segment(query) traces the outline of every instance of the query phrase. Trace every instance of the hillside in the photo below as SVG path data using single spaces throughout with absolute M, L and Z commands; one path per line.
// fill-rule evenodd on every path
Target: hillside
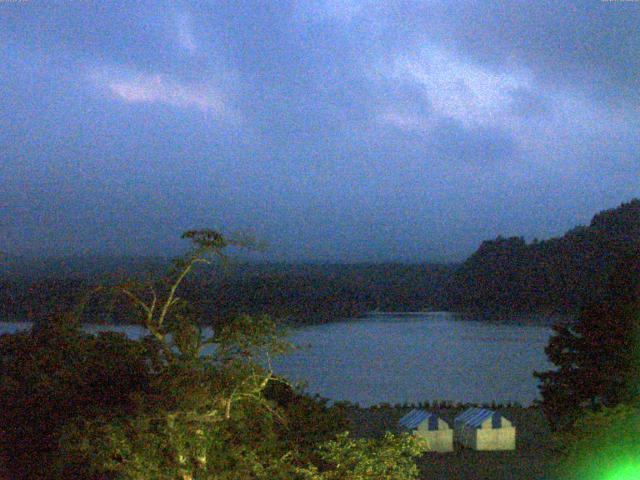
M 203 270 L 186 282 L 180 294 L 191 301 L 207 321 L 216 321 L 240 312 L 256 314 L 263 313 L 298 324 L 307 323 L 318 323 L 357 316 L 367 311 L 378 308 L 382 310 L 421 310 L 439 307 L 443 293 L 442 289 L 456 267 L 448 265 L 422 264 L 232 264 L 224 271 L 218 268 Z M 113 282 L 117 268 L 103 269 L 102 275 L 82 273 L 80 268 L 68 269 L 75 274 L 64 273 L 30 278 L 7 275 L 0 279 L 0 319 L 34 319 L 44 316 L 54 308 L 66 308 L 72 306 L 92 285 Z M 115 305 L 110 305 L 108 314 L 103 308 L 94 306 L 88 312 L 89 320 L 106 319 L 114 322 L 125 321 L 127 315 Z M 145 265 L 144 270 L 128 269 L 122 266 L 123 273 L 141 277 L 153 270 L 159 270 L 158 261 L 150 259 L 147 263 L 140 260 L 136 265 Z
M 356 316 L 372 309 L 401 311 L 435 309 L 509 315 L 515 313 L 574 314 L 584 299 L 600 295 L 604 290 L 610 271 L 625 253 L 640 251 L 640 200 L 636 199 L 595 215 L 589 225 L 576 227 L 561 237 L 527 243 L 522 237 L 498 238 L 485 242 L 461 265 L 413 264 L 263 264 L 239 263 L 224 271 L 216 269 L 201 272 L 186 284 L 182 294 L 198 307 L 205 318 L 218 320 L 238 312 L 265 313 L 297 323 L 317 323 Z M 161 272 L 169 260 L 160 258 L 102 258 L 95 261 L 71 258 L 63 261 L 29 262 L 9 261 L 0 272 L 0 319 L 33 319 L 46 314 L 55 305 L 71 306 L 91 285 L 102 284 L 122 275 L 143 277 Z M 92 319 L 103 318 L 118 322 L 117 309 L 106 317 L 97 310 L 92 313 Z
M 635 199 L 616 208 L 595 214 L 589 226 L 578 226 L 561 237 L 527 244 L 522 237 L 500 238 L 483 242 L 475 253 L 469 257 L 455 273 L 447 289 L 449 293 L 448 304 L 451 309 L 480 312 L 513 312 L 574 313 L 584 299 L 597 297 L 602 294 L 612 268 L 626 254 L 640 251 L 640 199 Z

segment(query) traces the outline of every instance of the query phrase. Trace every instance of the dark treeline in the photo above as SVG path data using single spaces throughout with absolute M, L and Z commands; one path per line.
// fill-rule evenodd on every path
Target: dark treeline
M 263 313 L 295 323 L 318 323 L 357 316 L 371 310 L 409 311 L 438 309 L 492 314 L 536 313 L 543 314 L 575 314 L 585 300 L 592 300 L 603 294 L 612 268 L 620 259 L 640 249 L 640 200 L 635 200 L 595 215 L 589 226 L 576 227 L 561 237 L 528 243 L 521 237 L 499 238 L 485 242 L 461 265 L 411 264 L 277 264 L 239 263 L 229 265 L 224 271 L 218 266 L 200 271 L 185 283 L 182 293 L 204 316 L 214 321 L 229 317 L 238 312 Z M 133 259 L 103 258 L 94 263 L 84 259 L 28 264 L 6 264 L 0 279 L 0 319 L 35 319 L 46 314 L 52 307 L 63 308 L 74 305 L 92 285 L 109 283 L 126 276 L 153 277 L 167 261 L 161 258 Z M 99 305 L 92 303 L 85 319 L 118 322 L 126 317 L 118 305 Z
M 602 297 L 612 270 L 620 260 L 640 251 L 640 200 L 635 199 L 614 209 L 603 211 L 594 216 L 589 226 L 578 226 L 561 237 L 527 244 L 522 237 L 502 238 L 483 242 L 479 248 L 456 272 L 448 289 L 449 294 L 448 303 L 451 308 L 459 310 L 494 312 L 529 312 L 575 314 L 582 304 Z
M 456 267 L 445 265 L 411 264 L 232 264 L 223 269 L 218 266 L 201 270 L 184 284 L 181 295 L 189 300 L 203 316 L 215 322 L 241 312 L 253 314 L 265 313 L 292 323 L 320 323 L 337 319 L 357 316 L 369 310 L 423 310 L 441 307 L 444 287 Z M 24 277 L 17 279 L 5 278 L 0 285 L 1 317 L 7 319 L 35 319 L 44 315 L 52 308 L 68 308 L 77 303 L 93 284 L 116 282 L 118 277 L 112 273 L 101 277 L 75 276 L 65 278 L 43 277 L 35 280 Z M 90 302 L 85 319 L 118 322 L 128 318 L 120 305 L 107 305 Z M 150 261 L 145 272 L 153 271 Z
M 454 271 L 453 267 L 438 265 L 368 264 L 350 265 L 321 265 L 273 266 L 240 275 L 229 275 L 218 280 L 209 281 L 201 277 L 198 283 L 190 285 L 196 299 L 202 303 L 206 312 L 221 312 L 222 316 L 244 311 L 254 314 L 263 312 L 298 323 L 316 323 L 357 316 L 373 309 L 400 311 L 427 310 L 440 306 L 446 279 Z M 212 290 L 218 292 L 216 296 L 206 294 Z

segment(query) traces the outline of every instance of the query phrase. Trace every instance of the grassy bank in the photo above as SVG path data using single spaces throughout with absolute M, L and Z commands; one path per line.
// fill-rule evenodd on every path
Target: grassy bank
M 499 452 L 478 452 L 456 446 L 455 452 L 445 454 L 427 453 L 417 461 L 424 480 L 536 480 L 550 478 L 549 473 L 559 456 L 554 450 L 549 427 L 539 408 L 505 407 L 496 409 L 512 421 L 517 430 L 516 450 Z M 395 430 L 398 420 L 411 409 L 388 406 L 366 408 L 366 409 L 351 406 L 346 408 L 352 431 L 356 436 L 373 437 L 381 436 L 386 430 Z M 451 425 L 455 416 L 462 412 L 466 408 L 443 408 L 437 407 L 428 409 L 439 415 Z

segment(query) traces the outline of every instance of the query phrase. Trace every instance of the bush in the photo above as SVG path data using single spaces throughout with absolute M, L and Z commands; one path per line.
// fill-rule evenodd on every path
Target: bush
M 296 390 L 288 384 L 282 381 L 275 381 L 270 383 L 264 392 L 265 398 L 274 402 L 281 412 L 281 421 L 276 423 L 274 427 L 281 441 L 285 442 L 289 449 L 297 449 L 304 461 L 312 461 L 317 460 L 316 449 L 318 444 L 334 438 L 336 434 L 347 429 L 348 423 L 344 412 L 345 408 L 340 405 L 328 406 L 328 400 L 317 396 L 311 397 Z
M 320 447 L 319 454 L 325 465 L 325 469 L 319 470 L 314 465 L 301 470 L 304 479 L 313 480 L 412 480 L 417 479 L 419 474 L 414 458 L 422 454 L 423 450 L 418 441 L 410 434 L 395 435 L 387 432 L 381 440 L 363 439 L 352 439 L 346 432 L 339 435 L 335 439 L 325 443 Z
M 135 397 L 146 392 L 149 382 L 145 351 L 141 343 L 129 340 L 122 334 L 107 332 L 93 336 L 82 332 L 79 326 L 64 317 L 38 323 L 30 331 L 0 336 L 0 423 L 3 441 L 2 447 L 13 479 L 42 479 L 53 478 L 49 468 L 56 453 L 60 431 L 74 417 L 100 414 L 111 415 L 131 413 L 136 407 Z

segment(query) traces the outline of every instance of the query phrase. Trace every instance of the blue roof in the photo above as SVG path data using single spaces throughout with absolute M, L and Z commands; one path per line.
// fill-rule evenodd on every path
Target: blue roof
M 426 420 L 429 421 L 428 430 L 438 430 L 438 417 L 434 414 L 430 412 L 423 410 L 418 409 L 414 409 L 404 416 L 399 420 L 399 424 L 404 427 L 410 429 L 416 429 L 420 424 Z
M 485 420 L 492 418 L 492 428 L 500 428 L 501 424 L 500 422 L 501 416 L 500 414 L 491 410 L 480 408 L 471 408 L 454 418 L 454 423 L 458 423 L 460 422 L 478 429 Z

